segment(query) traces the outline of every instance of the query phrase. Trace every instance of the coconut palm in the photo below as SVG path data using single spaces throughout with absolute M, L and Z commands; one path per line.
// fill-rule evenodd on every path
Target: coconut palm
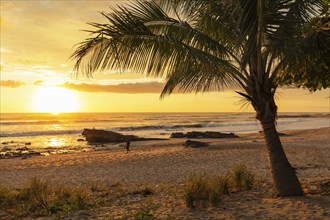
M 276 129 L 277 108 L 274 98 L 277 87 L 278 76 L 286 72 L 295 73 L 308 70 L 308 60 L 312 56 L 317 56 L 319 48 L 313 41 L 316 32 L 323 31 L 316 25 L 310 28 L 309 20 L 326 12 L 327 0 L 322 0 L 190 0 L 139 0 L 117 8 L 112 8 L 110 12 L 101 12 L 108 21 L 104 24 L 92 23 L 91 37 L 80 43 L 72 55 L 76 62 L 75 69 L 78 74 L 85 74 L 89 76 L 97 70 L 107 70 L 111 69 L 145 74 L 150 76 L 163 77 L 165 84 L 161 97 L 172 93 L 175 88 L 186 92 L 201 92 L 219 90 L 225 88 L 236 89 L 238 94 L 256 110 L 256 117 L 261 123 L 267 151 L 269 164 L 275 190 L 279 196 L 303 195 L 303 191 L 297 177 L 286 156 Z

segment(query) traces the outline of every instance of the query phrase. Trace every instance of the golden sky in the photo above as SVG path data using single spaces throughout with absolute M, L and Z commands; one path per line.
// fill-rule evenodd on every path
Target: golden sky
M 69 58 L 74 50 L 74 45 L 88 37 L 87 33 L 80 30 L 89 28 L 86 22 L 106 22 L 98 12 L 100 11 L 108 11 L 110 6 L 128 2 L 126 1 L 101 1 L 97 0 L 81 1 L 63 1 L 51 0 L 37 1 L 33 0 L 17 1 L 13 0 L 9 1 L 1 0 L 1 48 L 1 67 L 0 108 L 1 112 L 61 112 L 66 111 L 77 112 L 224 112 L 253 111 L 251 107 L 242 109 L 239 102 L 240 98 L 233 91 L 215 92 L 200 94 L 174 94 L 162 100 L 158 98 L 163 85 L 160 79 L 152 79 L 136 74 L 120 73 L 112 72 L 95 74 L 94 79 L 87 79 L 81 76 L 78 79 L 72 76 L 73 62 Z M 278 95 L 279 112 L 329 112 L 330 89 L 310 94 L 307 90 L 297 89 L 280 89 Z

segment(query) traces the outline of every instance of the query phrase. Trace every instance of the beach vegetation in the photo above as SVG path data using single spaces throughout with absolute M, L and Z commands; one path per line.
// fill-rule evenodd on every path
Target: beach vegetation
M 145 186 L 142 188 L 135 189 L 130 192 L 130 194 L 137 195 L 139 194 L 145 197 L 148 196 L 152 195 L 154 194 L 154 190 L 150 187 L 149 186 Z
M 36 177 L 33 177 L 30 181 L 28 185 L 23 188 L 18 195 L 18 199 L 26 204 L 29 212 L 33 212 L 33 213 L 39 210 L 43 210 L 44 208 L 48 207 L 49 203 L 48 197 L 50 192 L 50 190 L 47 182 L 46 181 Z
M 220 176 L 211 176 L 204 173 L 192 173 L 188 178 L 185 185 L 184 190 L 184 196 L 187 207 L 191 208 L 195 207 L 196 202 L 207 201 L 214 206 L 218 205 L 221 200 L 221 195 L 230 193 L 230 179 L 228 175 Z
M 19 190 L 10 190 L 4 187 L 0 187 L 0 206 L 18 218 L 29 217 L 37 217 L 53 215 L 61 217 L 77 210 L 84 210 L 93 208 L 96 204 L 89 202 L 88 196 L 86 190 L 79 188 L 57 187 L 51 187 L 47 181 L 37 177 L 33 177 L 28 184 Z
M 93 192 L 99 192 L 103 191 L 104 187 L 102 183 L 99 181 L 93 181 L 90 185 L 90 190 Z
M 232 183 L 237 190 L 247 189 L 247 190 L 251 189 L 254 183 L 255 179 L 254 174 L 249 170 L 245 164 L 239 164 L 235 166 L 234 166 L 231 172 Z
M 192 173 L 188 178 L 185 185 L 184 190 L 184 196 L 187 207 L 191 208 L 195 207 L 196 203 L 200 201 L 207 201 L 213 206 L 218 205 L 221 201 L 221 197 L 224 195 L 234 191 L 249 190 L 253 187 L 255 180 L 254 174 L 249 170 L 245 164 L 238 164 L 232 168 L 232 170 L 225 175 L 217 176 L 210 175 L 203 173 Z
M 129 212 L 123 213 L 125 214 L 121 217 L 115 219 L 119 220 L 129 219 L 140 220 L 155 220 L 159 219 L 155 217 L 150 211 L 151 210 L 145 209 L 139 209 L 141 210 L 137 210 Z
M 221 200 L 221 196 L 224 194 L 229 194 L 229 179 L 227 175 L 226 176 L 222 176 L 216 177 L 211 178 L 209 184 L 209 202 L 214 206 L 218 205 L 219 204 Z
M 6 187 L 0 186 L 0 207 L 1 207 L 5 208 L 10 207 L 14 204 L 16 195 L 16 193 L 10 190 Z
M 185 200 L 187 207 L 192 208 L 194 207 L 194 203 L 199 200 L 207 200 L 209 196 L 208 197 L 209 191 L 208 193 L 209 185 L 208 187 L 209 181 L 209 177 L 205 174 L 194 173 L 189 176 L 187 181 L 186 182 L 184 190 L 184 194 Z
M 278 0 L 213 1 L 197 0 L 138 0 L 127 5 L 114 8 L 109 12 L 100 12 L 107 21 L 100 23 L 90 23 L 92 30 L 87 30 L 92 35 L 79 44 L 72 55 L 76 62 L 75 73 L 90 76 L 98 70 L 117 70 L 144 74 L 164 79 L 164 87 L 161 93 L 162 98 L 176 91 L 187 92 L 199 92 L 233 90 L 241 97 L 242 104 L 251 104 L 262 127 L 274 188 L 278 196 L 295 196 L 304 194 L 301 185 L 286 156 L 276 128 L 276 124 L 278 108 L 275 97 L 278 87 L 282 85 L 299 86 L 314 88 L 329 88 L 329 59 L 327 55 L 329 50 L 329 0 L 284 1 Z

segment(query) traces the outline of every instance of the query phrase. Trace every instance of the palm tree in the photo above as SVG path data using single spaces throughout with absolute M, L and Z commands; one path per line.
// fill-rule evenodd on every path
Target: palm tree
M 306 71 L 309 57 L 318 55 L 318 45 L 313 43 L 313 37 L 315 33 L 322 30 L 316 25 L 311 28 L 307 25 L 312 18 L 321 15 L 326 11 L 327 1 L 323 0 L 190 0 L 139 0 L 128 5 L 112 8 L 111 12 L 101 14 L 108 20 L 105 24 L 92 23 L 91 37 L 80 43 L 71 57 L 76 60 L 75 69 L 77 73 L 89 76 L 97 70 L 106 70 L 111 69 L 135 72 L 164 78 L 166 83 L 160 97 L 170 94 L 176 88 L 186 92 L 202 92 L 227 88 L 236 89 L 238 94 L 242 96 L 245 101 L 251 103 L 256 112 L 256 117 L 261 123 L 268 156 L 269 164 L 275 190 L 279 196 L 303 195 L 303 191 L 298 179 L 286 156 L 276 130 L 277 108 L 274 98 L 277 87 L 278 76 L 288 71 L 292 73 Z M 300 53 L 306 49 L 308 43 L 308 53 Z

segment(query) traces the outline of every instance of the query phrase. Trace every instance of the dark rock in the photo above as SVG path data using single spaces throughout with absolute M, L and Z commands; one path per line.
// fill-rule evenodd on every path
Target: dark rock
M 237 138 L 238 136 L 233 133 L 229 133 L 228 135 L 228 133 L 214 132 L 206 131 L 208 132 L 205 132 L 206 139 L 207 138 Z
M 207 138 L 237 138 L 238 136 L 233 133 L 227 133 L 215 132 L 209 131 L 203 132 L 191 131 L 193 132 L 188 132 L 185 134 L 181 132 L 172 133 L 171 136 L 171 138 Z
M 86 141 L 84 139 L 80 138 L 76 140 L 79 142 L 81 142 Z
M 93 129 L 84 129 L 82 133 L 83 136 L 85 136 L 87 141 L 90 142 L 123 142 L 127 140 L 127 139 L 131 140 L 135 140 L 139 138 L 137 136 L 129 135 L 125 135 L 118 133 L 110 131 Z
M 205 142 L 201 142 L 197 141 L 187 140 L 183 145 L 183 146 L 188 147 L 194 148 L 207 147 L 209 144 Z
M 31 142 L 26 142 L 25 145 L 31 145 Z
M 2 158 L 6 159 L 10 158 L 21 157 L 23 154 L 19 152 L 6 152 L 5 155 L 4 153 Z
M 194 131 L 190 132 L 187 132 L 186 137 L 189 138 L 203 138 L 204 136 L 203 132 L 199 132 Z
M 32 156 L 39 156 L 42 154 L 39 152 L 34 151 L 30 151 L 26 154 Z
M 181 132 L 174 132 L 176 133 L 172 133 L 170 137 L 171 138 L 184 138 L 185 136 L 185 134 Z
M 87 129 L 85 128 L 82 133 L 83 136 L 86 137 L 86 141 L 94 143 L 110 143 L 115 142 L 113 143 L 126 142 L 127 140 L 132 141 L 137 141 L 156 140 L 165 140 L 167 139 L 157 138 L 144 138 L 132 135 L 125 135 L 115 132 L 103 130 L 93 129 Z
M 0 144 L 6 145 L 9 143 L 7 142 L 3 142 Z
M 29 150 L 29 148 L 25 146 L 24 147 L 18 148 L 17 147 L 17 151 L 24 151 Z

